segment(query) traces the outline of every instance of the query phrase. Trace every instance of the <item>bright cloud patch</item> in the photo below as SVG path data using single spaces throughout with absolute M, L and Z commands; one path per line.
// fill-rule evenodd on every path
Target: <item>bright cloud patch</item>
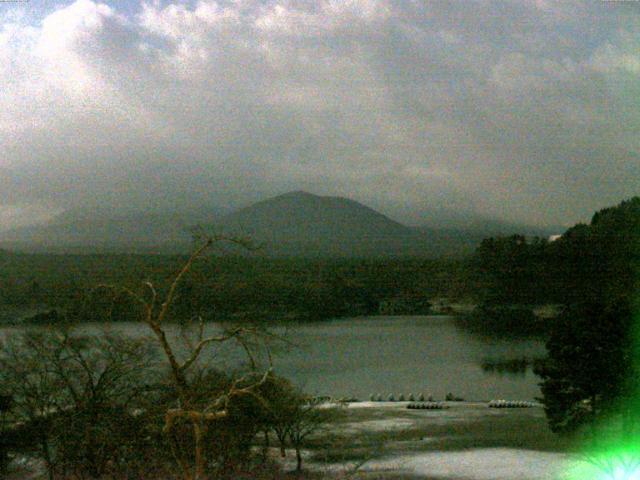
M 420 206 L 448 199 L 461 209 L 479 206 L 491 214 L 534 223 L 572 222 L 598 208 L 636 193 L 640 176 L 638 91 L 638 10 L 613 2 L 406 2 L 378 0 L 277 0 L 117 3 L 77 0 L 38 15 L 6 3 L 0 12 L 0 138 L 4 153 L 0 160 L 0 203 L 70 206 L 88 202 L 121 206 L 195 202 L 240 203 L 294 188 L 352 196 L 410 220 Z

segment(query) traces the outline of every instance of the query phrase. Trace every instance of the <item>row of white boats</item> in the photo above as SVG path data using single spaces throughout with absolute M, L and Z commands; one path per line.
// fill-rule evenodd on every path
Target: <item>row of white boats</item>
M 422 409 L 435 410 L 446 409 L 450 407 L 444 402 L 420 402 L 418 403 L 409 403 L 406 408 L 411 409 Z
M 411 392 L 406 398 L 404 394 L 400 394 L 397 398 L 393 394 L 389 394 L 385 401 L 381 394 L 373 395 L 375 394 L 370 395 L 369 400 L 377 402 L 387 401 L 391 402 L 400 401 L 398 402 L 408 401 L 412 402 L 414 401 L 418 401 L 422 402 L 426 401 L 433 402 L 433 396 L 429 395 L 425 397 L 425 395 L 421 393 L 417 397 Z
M 427 395 L 421 394 L 415 395 L 411 393 L 406 396 L 400 393 L 397 397 L 393 394 L 389 394 L 385 399 L 381 394 L 372 394 L 369 398 L 369 402 L 408 402 L 407 408 L 412 409 L 444 409 L 448 408 L 452 402 L 460 403 L 465 401 L 448 393 L 444 401 L 435 401 L 432 395 Z M 487 402 L 488 408 L 529 408 L 542 406 L 539 403 L 530 401 L 516 400 L 495 399 Z M 361 401 L 354 398 L 346 398 L 336 399 L 330 396 L 318 396 L 309 399 L 310 403 L 314 404 L 335 403 L 342 404 L 357 403 Z
M 408 395 L 401 394 L 396 397 L 391 393 L 385 400 L 381 394 L 374 395 L 370 395 L 370 401 L 375 402 L 406 402 L 404 401 L 413 402 L 407 408 L 430 409 L 437 409 L 446 408 L 445 402 L 435 402 L 432 395 L 425 396 L 424 394 L 415 395 L 411 393 Z M 530 408 L 540 406 L 536 402 L 517 400 L 512 400 L 496 399 L 488 402 L 488 408 Z M 446 401 L 452 401 L 448 394 Z M 455 398 L 455 401 L 461 401 L 462 399 Z
M 519 401 L 497 400 L 492 400 L 487 404 L 491 408 L 529 408 L 538 406 L 538 404 L 534 402 L 526 401 Z

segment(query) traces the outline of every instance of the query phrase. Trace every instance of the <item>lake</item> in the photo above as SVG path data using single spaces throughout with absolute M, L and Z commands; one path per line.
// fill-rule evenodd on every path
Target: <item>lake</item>
M 368 399 L 370 394 L 382 394 L 385 399 L 390 394 L 430 394 L 440 401 L 449 392 L 468 400 L 510 399 L 531 400 L 540 395 L 537 378 L 530 369 L 516 374 L 483 371 L 482 364 L 486 359 L 531 358 L 544 356 L 545 350 L 542 342 L 534 340 L 512 340 L 479 338 L 459 328 L 451 316 L 377 316 L 336 320 L 277 328 L 276 332 L 284 335 L 295 346 L 279 352 L 274 357 L 275 372 L 292 380 L 311 394 Z M 109 328 L 135 336 L 146 335 L 148 331 L 146 325 L 133 323 L 110 324 Z M 239 356 L 225 349 L 214 354 L 217 364 L 237 365 Z M 96 324 L 82 327 L 90 331 L 96 330 Z M 207 325 L 209 330 L 216 329 L 215 325 Z M 16 328 L 4 328 L 4 333 Z
M 533 399 L 540 395 L 537 378 L 529 369 L 521 375 L 489 373 L 482 370 L 482 360 L 527 356 L 532 357 L 544 357 L 545 349 L 542 342 L 533 340 L 521 341 L 491 340 L 479 338 L 458 328 L 452 317 L 433 316 L 397 317 L 374 317 L 339 320 L 297 327 L 292 336 L 302 347 L 275 360 L 279 372 L 303 385 L 309 392 L 340 396 L 352 396 L 367 400 L 370 394 L 381 394 L 386 398 L 391 392 L 397 397 L 399 393 L 430 394 L 441 400 L 449 392 L 469 400 L 486 400 L 494 398 Z

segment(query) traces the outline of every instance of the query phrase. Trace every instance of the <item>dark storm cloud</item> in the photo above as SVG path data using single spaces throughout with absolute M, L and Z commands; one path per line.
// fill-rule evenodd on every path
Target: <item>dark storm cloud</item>
M 20 211 L 37 220 L 46 212 L 89 203 L 110 204 L 119 209 L 210 202 L 226 207 L 292 189 L 350 196 L 408 220 L 419 221 L 421 208 L 450 206 L 533 223 L 570 223 L 587 218 L 593 210 L 638 193 L 640 182 L 639 136 L 640 52 L 640 5 L 632 2 L 471 1 L 467 2 L 356 0 L 199 2 L 188 5 L 165 2 L 103 4 L 82 0 L 36 16 L 3 4 L 0 14 L 0 74 L 4 82 L 0 97 L 0 141 L 2 145 L 0 197 L 5 223 L 15 222 Z

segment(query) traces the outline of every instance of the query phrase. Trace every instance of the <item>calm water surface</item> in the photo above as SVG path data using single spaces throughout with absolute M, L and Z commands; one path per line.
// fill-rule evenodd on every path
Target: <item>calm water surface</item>
M 541 394 L 537 385 L 539 380 L 530 370 L 520 376 L 489 374 L 482 371 L 482 359 L 527 356 L 544 356 L 544 345 L 537 341 L 482 340 L 458 328 L 451 317 L 417 316 L 413 317 L 378 317 L 338 320 L 320 324 L 307 325 L 297 328 L 293 334 L 301 346 L 300 351 L 293 351 L 276 360 L 276 366 L 281 373 L 299 382 L 309 391 L 334 395 L 352 395 L 367 400 L 370 394 L 413 393 L 433 394 L 435 398 L 442 399 L 448 391 L 469 400 L 483 400 L 495 398 L 533 399 Z
M 487 340 L 476 337 L 457 327 L 452 317 L 435 316 L 389 317 L 378 316 L 336 320 L 277 329 L 295 346 L 278 352 L 274 359 L 276 373 L 291 379 L 309 393 L 342 397 L 346 395 L 368 400 L 370 394 L 394 395 L 414 393 L 432 394 L 436 399 L 442 399 L 449 391 L 468 400 L 487 400 L 495 398 L 532 400 L 540 394 L 537 377 L 529 370 L 522 375 L 502 375 L 484 372 L 481 367 L 482 360 L 489 358 L 538 357 L 545 355 L 544 345 L 538 341 Z M 217 365 L 228 367 L 239 364 L 238 352 L 225 349 L 208 353 Z M 146 325 L 133 323 L 111 324 L 109 328 L 134 336 L 148 335 Z M 83 327 L 89 331 L 98 329 L 96 325 Z M 214 324 L 207 329 L 217 329 Z

